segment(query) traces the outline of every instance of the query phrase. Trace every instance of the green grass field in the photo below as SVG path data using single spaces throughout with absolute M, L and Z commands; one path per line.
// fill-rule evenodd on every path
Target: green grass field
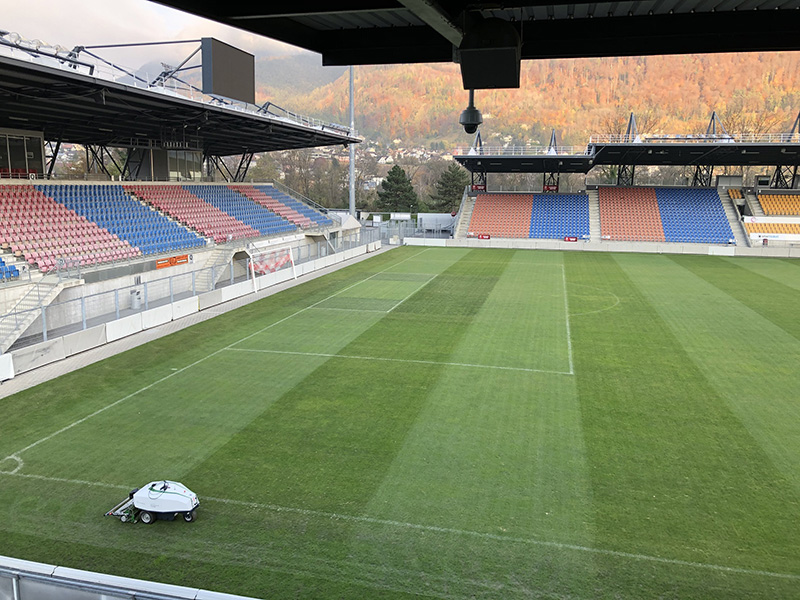
M 266 598 L 764 598 L 800 598 L 800 261 L 597 253 L 405 248 L 388 252 L 0 401 L 0 554 L 92 570 Z M 135 487 L 160 477 L 182 481 L 202 499 L 197 521 L 133 525 L 102 515 Z

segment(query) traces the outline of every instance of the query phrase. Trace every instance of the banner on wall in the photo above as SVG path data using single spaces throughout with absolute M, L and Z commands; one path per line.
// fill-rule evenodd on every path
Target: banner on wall
M 185 264 L 189 264 L 190 258 L 188 254 L 176 256 L 162 259 L 157 259 L 156 264 L 157 269 L 172 267 Z

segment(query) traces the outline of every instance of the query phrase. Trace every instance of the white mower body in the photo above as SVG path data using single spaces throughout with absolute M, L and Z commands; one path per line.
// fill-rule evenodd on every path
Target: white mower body
M 192 522 L 195 518 L 195 509 L 200 505 L 196 495 L 181 483 L 167 480 L 152 481 L 141 488 L 133 490 L 126 499 L 106 513 L 107 516 L 115 516 L 124 522 L 135 522 L 140 521 L 145 524 L 152 524 L 156 519 L 171 520 L 178 516 L 182 516 L 185 522 Z
M 134 508 L 155 513 L 184 513 L 192 510 L 197 507 L 199 503 L 196 495 L 185 487 L 182 483 L 171 481 L 163 480 L 149 483 L 134 493 L 133 498 Z

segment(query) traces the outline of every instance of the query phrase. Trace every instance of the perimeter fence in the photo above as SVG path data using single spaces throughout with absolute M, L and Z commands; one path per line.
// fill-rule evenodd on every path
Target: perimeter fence
M 243 251 L 227 262 L 176 274 L 150 279 L 144 274 L 129 276 L 130 285 L 118 285 L 118 280 L 106 282 L 114 288 L 87 294 L 83 285 L 64 290 L 59 296 L 59 300 L 48 304 L 44 302 L 34 308 L 16 309 L 0 317 L 0 324 L 17 325 L 32 321 L 23 334 L 8 349 L 14 350 L 113 321 L 125 317 L 239 283 L 251 277 L 250 258 Z M 330 239 L 292 248 L 292 258 L 297 265 L 359 247 L 380 240 L 380 231 L 363 228 L 336 235 L 332 234 Z M 278 269 L 292 268 L 288 262 Z

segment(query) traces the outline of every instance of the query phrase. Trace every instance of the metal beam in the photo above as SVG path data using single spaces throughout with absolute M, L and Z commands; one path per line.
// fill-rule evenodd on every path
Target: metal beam
M 464 31 L 453 22 L 451 16 L 447 14 L 441 6 L 434 0 L 397 0 L 404 6 L 448 41 L 456 48 L 460 46 L 464 36 Z

